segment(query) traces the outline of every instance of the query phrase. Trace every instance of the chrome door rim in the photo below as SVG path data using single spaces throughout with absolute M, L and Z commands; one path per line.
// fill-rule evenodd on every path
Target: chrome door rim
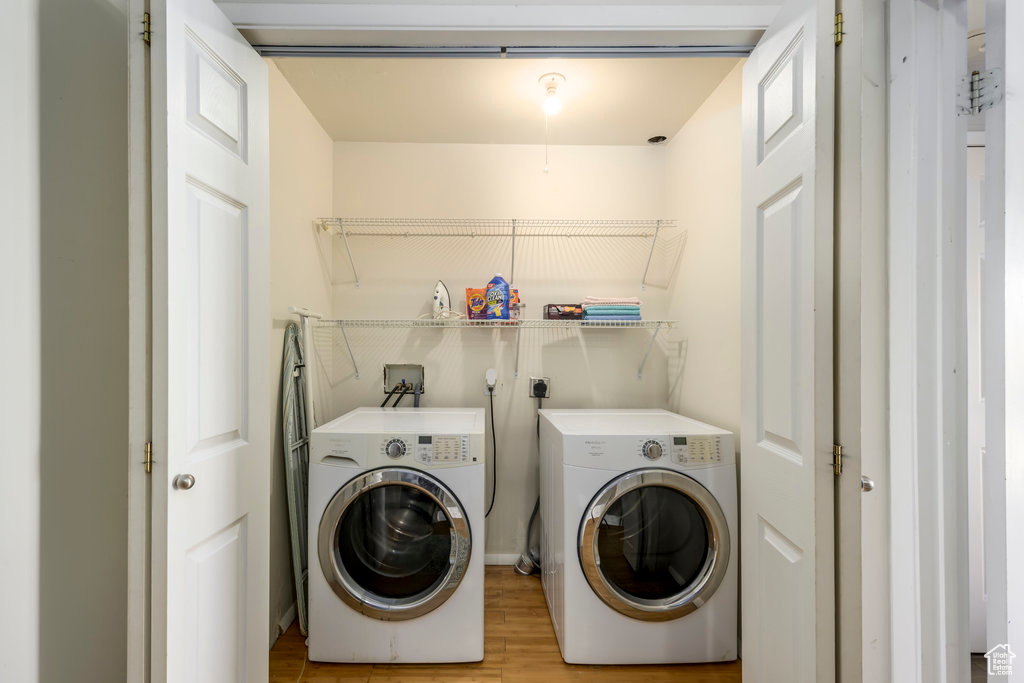
M 320 566 L 325 578 L 335 594 L 349 606 L 365 615 L 384 620 L 403 620 L 415 618 L 436 609 L 452 595 L 462 581 L 469 563 L 472 542 L 468 518 L 454 494 L 443 483 L 423 472 L 405 468 L 383 468 L 364 473 L 347 482 L 332 498 L 321 518 L 318 535 L 318 553 Z M 451 548 L 449 556 L 449 569 L 441 581 L 427 593 L 407 599 L 388 598 L 374 594 L 355 582 L 344 567 L 338 562 L 334 547 L 337 530 L 344 513 L 355 500 L 370 490 L 390 485 L 407 486 L 423 492 L 444 510 L 451 527 Z
M 606 605 L 627 616 L 646 621 L 667 621 L 690 614 L 705 604 L 719 587 L 727 570 L 730 556 L 730 539 L 728 525 L 724 513 L 714 496 L 702 485 L 682 473 L 661 469 L 645 469 L 630 472 L 615 478 L 601 489 L 589 504 L 581 522 L 578 541 L 578 554 L 583 571 L 592 590 Z M 684 495 L 701 510 L 708 537 L 708 554 L 697 578 L 677 594 L 663 599 L 644 599 L 626 594 L 607 580 L 600 568 L 597 532 L 605 513 L 614 502 L 629 492 L 645 487 L 661 487 L 676 491 Z

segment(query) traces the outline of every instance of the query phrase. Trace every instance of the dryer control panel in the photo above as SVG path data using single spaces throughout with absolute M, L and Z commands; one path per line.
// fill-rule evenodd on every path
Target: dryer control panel
M 672 461 L 682 465 L 717 464 L 723 462 L 721 437 L 716 435 L 697 436 L 692 435 L 688 436 L 672 436 Z
M 465 435 L 421 435 L 417 437 L 416 456 L 417 462 L 436 465 L 455 464 L 462 464 L 470 461 L 469 446 L 469 437 Z
M 468 464 L 472 464 L 478 459 L 471 455 L 469 435 L 416 435 L 405 434 L 397 436 L 382 434 L 379 438 L 378 460 L 396 463 L 411 459 L 421 465 L 437 467 Z

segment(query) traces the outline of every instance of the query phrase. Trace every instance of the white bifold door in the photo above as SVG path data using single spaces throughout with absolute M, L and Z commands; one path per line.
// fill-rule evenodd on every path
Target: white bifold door
M 834 4 L 830 1 L 788 0 L 745 64 L 743 76 L 742 357 L 741 560 L 743 681 L 747 682 L 827 683 L 835 678 L 833 483 L 833 246 Z
M 269 305 L 268 99 L 266 65 L 210 0 L 153 0 L 152 9 L 151 78 L 153 428 L 152 600 L 151 669 L 153 682 L 253 682 L 267 679 L 270 430 L 268 369 Z

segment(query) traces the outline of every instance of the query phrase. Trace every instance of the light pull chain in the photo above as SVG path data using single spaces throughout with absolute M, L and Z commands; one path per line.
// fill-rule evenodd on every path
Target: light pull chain
M 548 152 L 548 143 L 549 134 L 548 136 L 549 122 L 549 115 L 545 111 L 545 156 L 544 173 L 549 173 Z

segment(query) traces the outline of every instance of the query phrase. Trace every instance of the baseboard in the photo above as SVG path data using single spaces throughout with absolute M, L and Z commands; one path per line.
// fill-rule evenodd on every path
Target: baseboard
M 484 559 L 485 565 L 503 565 L 507 566 L 514 565 L 521 555 L 517 554 L 499 554 L 485 554 Z
M 295 620 L 297 616 L 297 603 L 293 601 L 288 608 L 279 619 L 277 623 L 278 627 L 278 636 L 284 634 Z

